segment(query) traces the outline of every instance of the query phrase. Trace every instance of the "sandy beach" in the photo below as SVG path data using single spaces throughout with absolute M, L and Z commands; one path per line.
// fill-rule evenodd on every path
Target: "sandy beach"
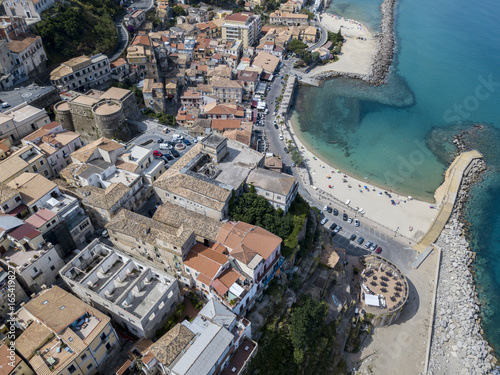
M 366 74 L 370 74 L 373 57 L 376 51 L 376 39 L 373 33 L 360 23 L 354 20 L 347 19 L 331 14 L 323 13 L 320 17 L 321 24 L 329 31 L 336 33 L 340 29 L 346 41 L 342 47 L 342 53 L 338 61 L 316 67 L 310 71 L 309 75 L 314 76 L 320 73 L 332 71 L 345 73 Z
M 384 226 L 396 235 L 402 235 L 413 241 L 417 241 L 427 230 L 439 212 L 427 202 L 421 201 L 392 193 L 390 197 L 383 192 L 386 190 L 352 177 L 326 162 L 305 147 L 302 141 L 295 133 L 291 121 L 289 121 L 289 129 L 298 147 L 312 178 L 313 182 L 308 189 L 313 193 L 319 193 L 323 202 L 340 203 L 346 210 L 349 216 L 353 216 L 353 210 L 357 210 L 356 217 L 362 221 L 364 217 L 370 219 L 374 222 Z M 307 181 L 306 186 L 310 184 L 306 168 L 299 168 L 299 174 L 303 181 Z M 391 204 L 392 199 L 396 204 Z M 362 209 L 365 213 L 359 213 Z

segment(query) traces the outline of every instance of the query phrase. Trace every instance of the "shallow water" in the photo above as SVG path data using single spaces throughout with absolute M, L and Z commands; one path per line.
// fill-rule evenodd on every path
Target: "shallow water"
M 323 88 L 301 88 L 298 94 L 293 118 L 301 130 L 301 137 L 323 157 L 335 165 L 358 177 L 404 194 L 431 200 L 435 190 L 443 182 L 443 175 L 454 149 L 450 141 L 459 128 L 468 127 L 475 123 L 487 123 L 490 127 L 468 140 L 479 150 L 484 153 L 489 169 L 481 183 L 473 189 L 465 214 L 470 223 L 470 240 L 479 257 L 475 267 L 477 272 L 481 299 L 489 302 L 482 312 L 485 318 L 484 325 L 487 337 L 495 346 L 500 347 L 500 328 L 496 328 L 494 323 L 500 312 L 500 263 L 500 243 L 498 235 L 500 231 L 500 174 L 497 169 L 500 165 L 499 136 L 497 131 L 500 126 L 500 51 L 500 8 L 494 0 L 487 0 L 479 5 L 464 0 L 436 2 L 428 0 L 401 0 L 396 7 L 396 24 L 397 52 L 391 71 L 388 84 L 382 87 L 371 87 L 361 82 L 347 79 L 335 79 L 326 82 Z M 358 19 L 377 31 L 379 1 L 355 0 L 332 4 L 329 11 L 349 18 Z

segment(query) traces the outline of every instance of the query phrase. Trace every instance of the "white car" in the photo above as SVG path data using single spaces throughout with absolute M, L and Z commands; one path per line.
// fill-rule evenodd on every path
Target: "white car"
M 358 219 L 355 219 L 354 221 L 354 225 L 357 227 L 361 226 L 360 225 L 360 223 Z
M 352 218 L 349 218 L 348 221 L 349 224 L 352 224 L 353 220 Z
M 178 134 L 173 134 L 172 137 L 173 141 L 180 141 L 184 139 L 184 137 L 182 135 Z
M 279 134 L 279 138 L 280 140 L 284 140 L 284 138 L 282 134 Z

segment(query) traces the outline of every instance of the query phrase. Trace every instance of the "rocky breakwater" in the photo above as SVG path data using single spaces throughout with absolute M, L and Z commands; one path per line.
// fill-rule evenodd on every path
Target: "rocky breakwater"
M 476 159 L 471 164 L 467 172 L 463 177 L 452 215 L 436 243 L 441 249 L 442 256 L 437 291 L 428 374 L 491 374 L 497 363 L 492 349 L 484 338 L 479 315 L 480 305 L 475 289 L 471 266 L 476 255 L 470 248 L 464 233 L 465 226 L 462 219 L 462 207 L 467 198 L 469 187 L 480 178 L 480 174 L 486 167 L 483 159 Z M 465 149 L 459 140 L 456 144 L 459 150 Z
M 362 80 L 373 85 L 380 85 L 387 82 L 387 75 L 393 59 L 395 48 L 394 25 L 394 11 L 397 0 L 384 0 L 380 6 L 381 14 L 381 33 L 377 35 L 377 45 L 371 65 L 371 72 L 367 74 L 348 73 L 332 71 L 323 72 L 314 77 L 321 80 L 338 77 L 345 77 Z

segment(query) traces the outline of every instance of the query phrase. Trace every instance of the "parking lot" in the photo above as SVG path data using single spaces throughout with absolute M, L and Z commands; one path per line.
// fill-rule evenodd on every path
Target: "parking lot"
M 337 216 L 324 210 L 322 217 L 329 220 L 322 226 L 330 232 L 330 228 L 333 223 L 339 225 L 343 228 L 331 238 L 334 246 L 345 248 L 348 255 L 359 256 L 366 255 L 371 253 L 375 253 L 375 250 L 367 249 L 364 245 L 369 241 L 377 244 L 377 247 L 381 247 L 381 255 L 390 260 L 395 262 L 399 262 L 403 261 L 407 263 L 407 256 L 414 251 L 409 247 L 402 249 L 400 242 L 395 241 L 394 237 L 388 236 L 379 232 L 374 228 L 364 225 L 362 215 L 357 215 L 356 217 L 352 217 L 353 221 L 352 223 L 343 220 L 343 216 L 344 212 L 340 211 Z M 360 223 L 359 227 L 354 226 L 354 219 L 358 219 Z M 363 237 L 364 241 L 361 245 L 357 242 L 359 237 Z M 350 238 L 353 233 L 357 236 L 352 242 Z
M 198 140 L 195 137 L 189 136 L 185 133 L 179 130 L 170 130 L 166 127 L 159 126 L 158 125 L 159 132 L 143 134 L 131 141 L 131 144 L 138 145 L 153 150 L 156 158 L 160 158 L 164 160 L 167 168 L 174 164 L 174 163 L 196 144 Z M 182 139 L 174 139 L 177 135 L 182 137 Z M 165 134 L 164 129 L 169 132 Z

